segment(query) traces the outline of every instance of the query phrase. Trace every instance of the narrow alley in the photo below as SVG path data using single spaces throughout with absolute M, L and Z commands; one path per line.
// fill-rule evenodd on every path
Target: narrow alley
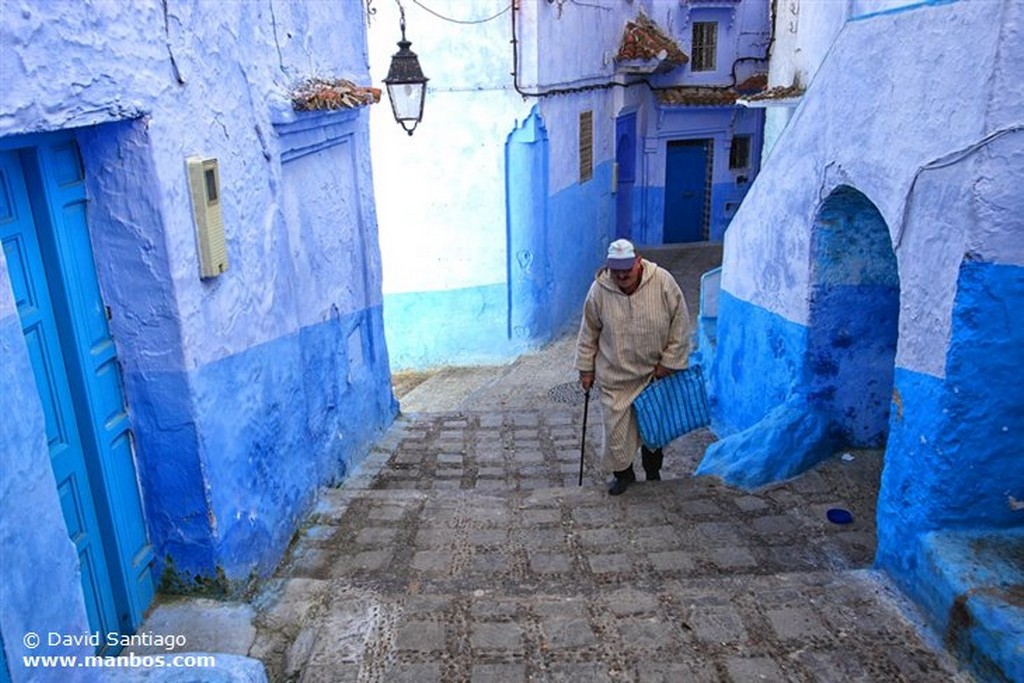
M 582 396 L 574 384 L 572 333 L 506 367 L 444 371 L 399 383 L 403 412 L 354 477 L 324 494 L 276 575 L 265 584 L 248 611 L 253 625 L 237 652 L 263 661 L 271 681 L 331 682 L 694 681 L 972 681 L 916 627 L 913 609 L 872 565 L 881 451 L 856 451 L 839 456 L 794 480 L 748 494 L 691 474 L 711 436 L 702 430 L 678 440 L 668 447 L 663 482 L 639 483 L 618 499 L 609 497 L 595 462 L 599 447 L 598 408 L 591 403 L 583 486 L 578 486 Z M 696 316 L 698 277 L 720 257 L 720 246 L 696 246 L 647 252 L 675 273 Z M 827 509 L 845 507 L 855 518 L 849 526 L 829 523 Z M 203 604 L 193 628 L 216 622 L 208 604 Z

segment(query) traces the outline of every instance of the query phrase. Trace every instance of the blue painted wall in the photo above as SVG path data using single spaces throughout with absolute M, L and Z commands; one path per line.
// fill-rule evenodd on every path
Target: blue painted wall
M 66 633 L 87 633 L 89 628 L 79 575 L 78 558 L 68 535 L 57 494 L 45 438 L 44 421 L 20 324 L 8 286 L 0 289 L 0 387 L 0 406 L 5 416 L 0 422 L 0 560 L 0 630 L 7 664 L 12 667 L 13 680 L 24 680 L 21 656 L 34 654 L 55 655 L 91 654 L 88 647 L 56 648 L 47 645 L 34 649 L 26 647 L 24 637 L 29 633 L 45 634 L 51 631 Z M 76 672 L 60 671 L 60 677 L 75 679 Z M 0 255 L 0 271 L 6 276 L 6 260 Z
M 507 242 L 506 251 L 508 282 L 508 338 L 528 342 L 531 338 L 542 339 L 551 334 L 551 312 L 541 305 L 553 289 L 556 281 L 552 265 L 552 254 L 548 249 L 548 191 L 550 179 L 550 149 L 546 128 L 536 106 L 528 118 L 510 134 L 506 142 L 506 220 Z
M 0 5 L 0 71 L 0 143 L 16 147 L 26 133 L 73 130 L 82 150 L 89 201 L 88 223 L 98 279 L 124 380 L 148 535 L 159 561 L 153 571 L 174 589 L 204 587 L 231 590 L 273 570 L 320 487 L 344 480 L 396 416 L 384 333 L 380 257 L 369 154 L 368 109 L 297 114 L 288 96 L 293 85 L 309 76 L 336 76 L 369 85 L 364 4 L 308 2 L 269 6 L 258 3 L 107 3 Z M 64 526 L 46 451 L 40 407 L 14 309 L 6 262 L 0 259 L 0 347 L 3 376 L 2 468 L 0 530 L 0 632 L 14 681 L 32 678 L 19 663 L 27 630 L 88 631 L 76 559 Z M 193 154 L 218 158 L 229 269 L 217 278 L 201 280 L 185 160 Z
M 804 360 L 808 333 L 806 327 L 787 320 L 762 308 L 743 301 L 723 289 L 718 298 L 718 317 L 719 321 L 744 320 L 742 325 L 723 325 L 719 326 L 709 380 L 714 430 L 720 435 L 727 435 L 747 428 L 758 422 L 773 407 L 782 403 L 799 385 L 804 373 Z
M 578 313 L 597 269 L 602 265 L 607 251 L 607 245 L 614 237 L 614 201 L 609 192 L 612 182 L 612 161 L 608 161 L 595 165 L 592 179 L 583 185 L 558 192 L 550 201 L 550 233 L 547 244 L 555 276 L 550 299 L 537 304 L 551 309 L 552 332 L 557 332 L 558 325 L 569 320 Z
M 698 470 L 745 487 L 762 485 L 812 466 L 820 454 L 805 452 L 798 469 L 778 467 L 794 459 L 793 442 L 782 437 L 793 427 L 805 428 L 818 439 L 815 423 L 827 418 L 846 443 L 886 445 L 878 506 L 878 565 L 923 608 L 929 623 L 943 634 L 953 625 L 972 644 L 956 652 L 993 680 L 1013 680 L 1019 670 L 1018 628 L 1004 629 L 1014 604 L 1005 589 L 1020 582 L 1020 572 L 990 571 L 1005 556 L 1019 556 L 1024 517 L 1024 460 L 1020 459 L 1024 398 L 1019 369 L 1024 363 L 1024 330 L 1016 312 L 1024 302 L 1024 242 L 1021 231 L 1024 121 L 1020 118 L 1018 74 L 1024 59 L 1018 40 L 1024 9 L 1019 3 L 936 2 L 912 4 L 845 23 L 837 33 L 801 13 L 800 32 L 837 36 L 726 234 L 715 344 L 709 343 L 717 423 L 724 437 L 709 449 Z M 923 82 L 919 55 L 926 52 L 939 60 L 926 68 L 944 74 L 941 85 L 899 87 Z M 888 53 L 884 69 L 862 70 L 864 54 Z M 853 188 L 864 200 L 829 204 Z M 969 63 L 952 57 L 966 50 L 976 55 Z M 980 51 L 975 35 L 993 36 Z
M 1020 434 L 1024 433 L 1024 393 L 1020 381 L 1020 369 L 1024 360 L 1024 322 L 1016 312 L 1024 302 L 1024 267 L 967 261 L 961 265 L 953 322 L 950 362 L 944 379 L 898 367 L 896 371 L 892 424 L 879 503 L 879 558 L 911 590 L 918 534 L 940 529 L 1003 528 L 1024 525 L 1021 506 L 1013 501 L 1024 501 L 1024 463 L 1021 458 Z

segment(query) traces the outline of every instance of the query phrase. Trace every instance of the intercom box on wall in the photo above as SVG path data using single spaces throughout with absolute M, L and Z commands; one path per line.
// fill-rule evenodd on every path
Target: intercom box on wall
M 218 159 L 193 156 L 187 159 L 188 175 L 191 192 L 197 239 L 201 278 L 210 278 L 218 276 L 228 269 L 228 261 L 222 214 Z

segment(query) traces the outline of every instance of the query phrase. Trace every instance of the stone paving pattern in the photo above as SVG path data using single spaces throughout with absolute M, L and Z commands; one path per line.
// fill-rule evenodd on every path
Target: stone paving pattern
M 608 497 L 599 462 L 600 410 L 590 405 L 583 486 L 578 485 L 583 402 L 572 369 L 573 325 L 554 342 L 503 367 L 446 369 L 395 379 L 403 413 L 357 471 L 338 488 L 325 490 L 277 572 L 249 604 L 233 607 L 223 622 L 244 621 L 235 631 L 216 625 L 203 606 L 204 628 L 226 631 L 218 651 L 237 651 L 263 661 L 272 682 L 513 683 L 520 681 L 752 682 L 972 682 L 920 626 L 914 609 L 872 566 L 875 544 L 874 520 L 882 453 L 874 450 L 840 454 L 796 479 L 748 493 L 692 474 L 713 434 L 701 429 L 667 446 L 662 482 L 638 482 L 619 497 Z M 720 244 L 647 252 L 676 275 L 696 319 L 699 275 L 721 262 Z M 826 521 L 829 507 L 850 509 L 855 521 L 842 527 Z
M 730 489 L 712 479 L 688 476 L 712 436 L 700 431 L 669 445 L 663 482 L 640 482 L 615 499 L 605 493 L 604 474 L 587 465 L 583 487 L 577 485 L 582 406 L 538 410 L 403 415 L 357 477 L 325 494 L 285 564 L 257 603 L 257 638 L 249 655 L 264 660 L 271 681 L 467 681 L 472 683 L 522 681 L 970 681 L 946 656 L 926 643 L 902 597 L 871 569 L 874 546 L 874 505 L 882 453 L 858 450 L 783 484 L 752 493 Z M 826 521 L 825 510 L 836 505 L 852 510 L 856 520 L 841 527 Z M 588 452 L 595 453 L 596 438 L 588 438 Z

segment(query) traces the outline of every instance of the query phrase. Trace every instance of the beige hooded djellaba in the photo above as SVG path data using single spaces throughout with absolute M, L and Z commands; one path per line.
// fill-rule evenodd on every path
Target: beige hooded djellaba
M 576 369 L 582 372 L 594 372 L 603 414 L 604 468 L 609 471 L 620 471 L 631 466 L 641 441 L 631 403 L 653 378 L 656 363 L 676 371 L 688 366 L 690 317 L 684 297 L 672 274 L 652 262 L 642 259 L 643 272 L 637 289 L 628 296 L 616 285 L 607 267 L 599 270 L 587 294 L 577 342 Z

